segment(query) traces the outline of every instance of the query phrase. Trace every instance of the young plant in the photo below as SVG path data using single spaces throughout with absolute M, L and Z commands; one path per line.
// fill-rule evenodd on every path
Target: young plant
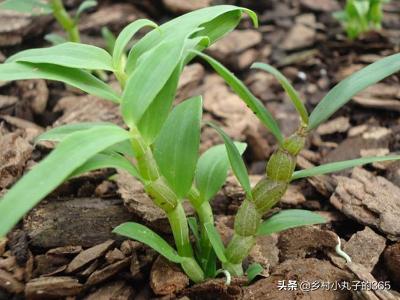
M 97 1 L 93 0 L 86 0 L 81 3 L 73 17 L 70 16 L 66 10 L 62 0 L 51 0 L 47 1 L 39 0 L 7 0 L 0 3 L 0 9 L 11 10 L 34 15 L 43 15 L 52 14 L 59 24 L 65 31 L 68 37 L 68 41 L 73 42 L 80 42 L 80 36 L 78 26 L 79 19 L 82 13 L 91 8 L 97 5 Z M 52 34 L 45 37 L 54 44 L 66 42 L 64 38 L 58 35 Z
M 293 87 L 281 72 L 269 65 L 261 63 L 253 63 L 253 68 L 261 69 L 272 74 L 279 82 L 291 100 L 300 117 L 300 125 L 297 131 L 289 137 L 283 137 L 276 122 L 260 103 L 240 81 L 220 63 L 206 54 L 193 51 L 200 57 L 210 64 L 213 69 L 220 74 L 231 87 L 242 99 L 261 121 L 274 135 L 278 142 L 278 146 L 266 164 L 266 175 L 251 189 L 247 172 L 241 157 L 237 151 L 232 145 L 230 138 L 221 130 L 216 128 L 224 140 L 233 171 L 241 185 L 246 193 L 246 197 L 241 205 L 235 218 L 234 229 L 234 235 L 226 249 L 219 243 L 212 243 L 216 252 L 224 253 L 220 258 L 224 269 L 235 275 L 243 275 L 242 262 L 253 246 L 258 236 L 280 231 L 289 228 L 309 224 L 323 223 L 323 218 L 306 211 L 294 210 L 282 211 L 263 221 L 262 217 L 279 202 L 291 181 L 301 178 L 339 171 L 348 168 L 373 162 L 400 159 L 400 155 L 377 157 L 368 157 L 322 165 L 307 170 L 295 171 L 296 161 L 297 156 L 304 146 L 307 135 L 344 105 L 356 94 L 371 85 L 400 70 L 400 54 L 395 54 L 384 58 L 372 64 L 353 74 L 336 85 L 319 103 L 309 116 L 302 101 Z
M 112 55 L 102 49 L 93 46 L 70 42 L 63 43 L 49 48 L 27 50 L 16 54 L 0 65 L 0 80 L 15 80 L 37 78 L 61 81 L 104 99 L 120 104 L 122 116 L 128 130 L 109 123 L 83 123 L 63 126 L 47 132 L 37 139 L 59 141 L 57 146 L 46 158 L 23 177 L 0 201 L 0 236 L 4 236 L 29 210 L 65 180 L 94 169 L 114 167 L 124 169 L 140 180 L 156 205 L 164 210 L 170 222 L 177 250 L 170 246 L 155 233 L 139 224 L 132 223 L 120 226 L 117 231 L 124 235 L 124 229 L 130 228 L 128 235 L 151 246 L 169 259 L 180 264 L 194 282 L 203 281 L 205 273 L 199 263 L 212 275 L 213 264 L 208 263 L 213 251 L 202 223 L 214 224 L 210 205 L 208 201 L 224 182 L 225 178 L 221 171 L 227 172 L 228 160 L 224 147 L 211 148 L 198 160 L 202 106 L 201 97 L 194 97 L 177 106 L 171 112 L 180 74 L 185 66 L 195 55 L 190 50 L 202 50 L 235 28 L 240 21 L 243 13 L 247 13 L 256 25 L 257 19 L 253 12 L 236 6 L 215 6 L 187 14 L 159 26 L 148 20 L 136 20 L 121 31 L 112 48 Z M 189 237 L 189 225 L 182 206 L 183 198 L 188 198 L 194 206 L 201 221 L 200 231 L 202 252 L 196 252 L 200 259 L 198 264 Z M 112 71 L 121 84 L 121 94 L 91 74 L 92 70 Z M 144 27 L 156 27 L 133 46 L 125 60 L 124 55 L 126 47 L 137 31 Z M 219 168 L 212 172 L 206 172 L 212 159 L 219 161 Z M 216 174 L 208 181 L 204 179 L 211 174 Z M 196 175 L 197 188 L 195 184 L 195 173 L 204 175 Z M 243 144 L 237 146 L 243 151 Z M 131 163 L 130 158 L 134 158 L 135 162 Z M 219 182 L 217 187 L 214 178 Z
M 225 274 L 242 275 L 242 262 L 255 242 L 257 236 L 303 225 L 321 223 L 326 220 L 316 214 L 302 210 L 289 210 L 277 213 L 262 223 L 262 216 L 279 201 L 291 180 L 339 170 L 359 164 L 382 160 L 399 159 L 397 156 L 369 158 L 326 165 L 307 170 L 294 172 L 296 156 L 303 146 L 306 135 L 348 101 L 354 94 L 400 69 L 400 54 L 387 57 L 354 74 L 331 90 L 310 116 L 292 86 L 278 71 L 267 65 L 256 65 L 274 74 L 289 94 L 302 119 L 300 129 L 289 138 L 284 138 L 275 120 L 258 99 L 231 73 L 222 65 L 201 51 L 237 26 L 245 11 L 257 25 L 256 15 L 247 9 L 225 5 L 206 8 L 183 15 L 158 27 L 149 20 L 138 20 L 127 26 L 116 39 L 112 55 L 97 47 L 75 43 L 66 43 L 43 49 L 26 50 L 16 54 L 0 65 L 0 80 L 13 80 L 39 78 L 61 81 L 87 92 L 120 105 L 122 116 L 128 130 L 109 123 L 83 123 L 67 125 L 52 129 L 40 136 L 37 140 L 51 140 L 60 142 L 52 152 L 13 186 L 0 201 L 0 237 L 6 235 L 19 220 L 42 199 L 68 178 L 99 168 L 120 168 L 139 179 L 156 205 L 163 209 L 170 223 L 175 242 L 176 250 L 158 235 L 143 225 L 131 222 L 120 225 L 114 231 L 147 244 L 169 260 L 180 264 L 192 281 L 198 282 L 217 275 L 217 257 Z M 278 147 L 267 164 L 266 176 L 252 190 L 241 154 L 246 145 L 233 142 L 218 126 L 211 124 L 223 138 L 225 145 L 218 145 L 209 149 L 199 158 L 199 149 L 202 101 L 200 96 L 191 98 L 172 108 L 180 75 L 184 66 L 196 56 L 205 59 L 226 81 L 278 140 Z M 226 250 L 215 227 L 210 201 L 224 183 L 229 165 L 246 192 L 246 197 L 235 219 L 234 235 Z M 117 92 L 89 72 L 95 69 L 113 72 L 121 84 L 122 94 Z M 125 60 L 123 56 L 126 46 L 137 31 L 145 26 L 156 27 L 133 46 Z M 183 199 L 188 199 L 196 211 L 197 218 L 186 218 L 182 205 Z M 254 278 L 261 268 L 254 266 L 248 271 L 248 278 Z M 190 240 L 189 227 L 195 240 L 194 250 Z
M 368 32 L 372 30 L 380 30 L 383 16 L 382 8 L 382 4 L 391 0 L 346 0 L 345 10 L 334 13 L 334 17 L 339 20 L 342 24 L 346 32 L 349 39 L 355 39 L 359 37 L 362 33 Z

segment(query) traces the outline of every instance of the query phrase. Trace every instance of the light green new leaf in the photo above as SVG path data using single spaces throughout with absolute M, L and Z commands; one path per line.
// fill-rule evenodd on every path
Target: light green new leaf
M 43 133 L 35 138 L 35 142 L 44 141 L 46 140 L 59 142 L 69 135 L 75 132 L 90 129 L 96 127 L 102 126 L 106 126 L 119 127 L 113 123 L 103 122 L 82 122 L 80 123 L 75 123 L 63 125 L 64 126 L 55 127 Z
M 177 40 L 172 40 L 159 45 L 142 56 L 137 67 L 128 79 L 124 91 L 122 98 L 122 112 L 125 123 L 130 127 L 137 123 L 154 100 L 157 95 L 168 81 L 180 61 L 184 44 Z
M 232 22 L 232 12 L 247 13 L 251 18 L 254 24 L 257 26 L 257 17 L 254 12 L 244 8 L 230 5 L 217 5 L 193 11 L 178 17 L 160 26 L 161 36 L 157 30 L 154 30 L 149 33 L 136 44 L 131 50 L 128 57 L 126 70 L 129 75 L 134 70 L 139 59 L 142 55 L 163 41 L 174 39 L 178 36 L 182 39 L 186 37 L 194 32 L 198 32 L 197 35 L 206 36 L 210 38 L 210 44 L 211 44 L 231 31 L 236 27 L 237 23 L 236 21 Z M 198 31 L 199 28 L 203 28 L 203 31 Z
M 400 160 L 400 155 L 393 155 L 395 156 L 366 157 L 350 160 L 330 163 L 307 169 L 303 170 L 296 171 L 294 172 L 291 180 L 295 180 L 301 178 L 315 176 L 330 173 L 337 172 L 346 169 L 375 162 L 387 161 L 394 160 Z
M 212 147 L 202 154 L 198 161 L 195 176 L 196 187 L 197 187 L 200 193 L 200 197 L 205 201 L 209 201 L 220 189 L 224 183 L 226 179 L 229 166 L 229 160 L 225 145 L 221 144 Z M 244 143 L 235 143 L 236 148 L 238 149 L 241 155 L 245 150 L 247 145 Z
M 75 177 L 88 172 L 95 170 L 109 168 L 121 169 L 127 171 L 131 175 L 136 178 L 142 181 L 141 177 L 138 172 L 135 166 L 126 158 L 119 154 L 108 151 L 104 151 L 106 152 L 99 153 L 94 156 L 87 161 L 82 165 L 76 169 L 74 171 L 69 177 Z
M 67 137 L 43 160 L 14 185 L 5 195 L 0 201 L 0 237 L 5 235 L 21 218 L 41 200 L 64 181 L 68 178 L 71 173 L 93 156 L 114 144 L 130 138 L 129 132 L 117 127 L 99 127 L 77 132 Z
M 82 13 L 91 8 L 97 6 L 97 1 L 93 0 L 84 0 L 79 6 L 74 17 L 75 22 L 77 23 Z
M 259 275 L 264 271 L 263 267 L 258 263 L 253 263 L 247 268 L 246 273 L 248 280 L 249 284 L 250 283 Z
M 40 15 L 51 14 L 52 10 L 51 6 L 47 3 L 41 0 L 7 0 L 0 3 L 0 9 L 3 10 L 8 10 L 15 11 L 32 15 Z
M 225 80 L 232 89 L 245 103 L 256 115 L 261 122 L 269 129 L 280 143 L 283 141 L 282 134 L 277 123 L 268 110 L 264 106 L 259 99 L 257 99 L 243 83 L 236 76 L 220 63 L 216 60 L 208 55 L 197 51 L 192 51 L 202 58 L 211 65 L 216 72 Z
M 245 164 L 243 160 L 239 151 L 229 136 L 219 127 L 212 123 L 207 123 L 212 127 L 220 134 L 224 141 L 230 164 L 235 175 L 242 187 L 245 191 L 248 198 L 252 200 L 251 188 L 249 178 Z
M 82 70 L 47 64 L 15 63 L 5 63 L 0 65 L 0 81 L 7 81 L 31 79 L 43 79 L 60 81 L 82 90 L 88 93 L 119 104 L 120 99 L 119 95 L 109 86 L 91 74 Z
M 170 261 L 177 263 L 182 263 L 184 259 L 180 256 L 178 254 L 163 238 L 150 229 L 140 224 L 132 222 L 128 222 L 120 225 L 114 228 L 113 232 L 118 234 L 138 241 L 143 243 L 147 245 L 156 251 Z
M 66 42 L 61 44 L 45 48 L 31 49 L 19 52 L 7 59 L 6 63 L 13 62 L 45 63 L 72 68 L 92 70 L 104 70 L 113 71 L 112 59 L 109 53 L 103 49 L 95 46 L 71 42 Z
M 326 120 L 340 108 L 344 105 L 355 95 L 367 87 L 399 71 L 400 69 L 400 53 L 398 53 L 379 60 L 356 72 L 340 82 L 332 89 L 328 93 L 320 102 L 312 112 L 309 121 L 309 129 L 315 128 L 324 121 Z
M 183 51 L 181 63 L 177 65 L 174 71 L 166 83 L 145 112 L 139 122 L 138 127 L 141 134 L 144 139 L 149 145 L 153 143 L 154 140 L 168 116 L 175 98 L 180 75 L 181 75 L 184 65 L 188 62 L 187 51 L 190 49 L 194 49 L 198 46 L 208 45 L 209 39 L 202 37 L 198 37 L 193 39 L 187 39 Z
M 169 116 L 154 143 L 154 155 L 161 172 L 168 182 L 170 186 L 181 199 L 186 196 L 192 185 L 194 177 L 195 168 L 197 163 L 200 139 L 200 129 L 202 113 L 202 98 L 198 96 L 185 101 L 175 107 Z
M 311 212 L 307 210 L 295 209 L 289 209 L 281 211 L 269 218 L 260 225 L 257 234 L 258 236 L 267 235 L 279 232 L 287 229 L 292 228 L 308 225 L 327 223 L 327 220 L 318 214 Z
M 225 248 L 222 241 L 219 233 L 218 232 L 215 228 L 213 224 L 209 223 L 205 223 L 204 226 L 205 229 L 208 237 L 213 248 L 218 258 L 222 263 L 226 263 L 227 259 L 225 255 Z
M 68 42 L 67 41 L 64 37 L 58 34 L 49 33 L 51 34 L 46 34 L 44 37 L 45 40 L 49 42 L 53 45 L 58 45 L 64 43 Z
M 116 36 L 114 34 L 108 27 L 104 26 L 101 29 L 101 33 L 102 37 L 105 42 L 106 45 L 105 48 L 108 52 L 108 53 L 112 54 L 113 53 L 116 40 Z
M 112 58 L 113 62 L 113 66 L 118 70 L 122 69 L 121 68 L 121 59 L 128 44 L 133 37 L 138 31 L 144 27 L 157 27 L 157 24 L 149 20 L 145 19 L 139 19 L 128 25 L 121 31 L 117 38 L 114 46 Z
M 265 71 L 273 75 L 279 82 L 288 95 L 294 105 L 302 120 L 304 124 L 308 124 L 308 113 L 303 102 L 300 98 L 296 91 L 285 76 L 278 70 L 272 66 L 264 63 L 255 63 L 250 67 L 253 68 L 260 69 Z

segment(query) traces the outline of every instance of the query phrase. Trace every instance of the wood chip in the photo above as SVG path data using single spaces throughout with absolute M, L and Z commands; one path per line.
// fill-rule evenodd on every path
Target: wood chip
M 123 281 L 116 281 L 104 285 L 94 292 L 90 294 L 83 299 L 87 300 L 129 300 L 134 298 L 135 292 L 130 283 Z
M 45 299 L 58 299 L 69 296 L 75 296 L 79 294 L 82 289 L 82 284 L 79 283 L 78 280 L 72 277 L 61 276 L 59 277 L 40 277 L 32 280 L 27 283 L 25 289 L 25 295 L 27 299 L 36 299 L 40 300 Z
M 115 275 L 130 264 L 130 258 L 126 258 L 113 264 L 109 265 L 104 268 L 97 270 L 90 275 L 86 283 L 86 285 L 94 285 L 104 281 Z
M 153 291 L 157 295 L 168 295 L 177 293 L 183 290 L 185 287 L 189 285 L 189 279 L 182 271 L 178 266 L 173 264 L 169 262 L 163 257 L 159 256 L 154 263 L 151 270 L 150 277 L 150 285 Z
M 343 251 L 347 253 L 351 257 L 353 262 L 358 263 L 364 266 L 368 271 L 372 272 L 373 269 L 378 262 L 381 255 L 386 246 L 386 239 L 376 233 L 368 227 L 365 227 L 365 229 L 354 234 L 352 236 L 343 246 Z
M 5 271 L 0 269 L 0 288 L 1 288 L 9 292 L 9 293 L 18 294 L 22 293 L 24 289 L 24 285 L 20 282 L 15 279 L 11 273 Z
M 163 3 L 167 9 L 174 13 L 178 13 L 180 14 L 192 11 L 206 7 L 207 7 L 211 4 L 212 0 L 162 0 Z
M 376 176 L 369 172 L 361 168 L 354 168 L 350 177 L 336 176 L 338 183 L 335 193 L 331 196 L 330 201 L 335 207 L 349 217 L 356 220 L 362 224 L 372 226 L 378 229 L 382 232 L 386 234 L 388 238 L 400 238 L 400 203 L 396 200 L 400 198 L 400 188 L 381 176 Z
M 394 244 L 387 247 L 384 252 L 384 263 L 387 271 L 388 271 L 390 278 L 394 284 L 400 286 L 400 242 L 398 242 Z
M 83 267 L 89 263 L 102 256 L 107 252 L 114 243 L 113 239 L 108 241 L 85 250 L 78 254 L 71 262 L 68 266 L 66 272 L 70 273 L 74 272 Z
M 317 128 L 316 132 L 321 135 L 333 134 L 334 133 L 341 133 L 346 132 L 350 127 L 349 117 L 339 117 L 322 124 Z
M 132 215 L 127 211 L 120 199 L 80 198 L 71 199 L 69 198 L 64 198 L 51 201 L 43 201 L 26 216 L 23 223 L 23 227 L 31 239 L 31 245 L 42 248 L 47 248 L 60 247 L 68 245 L 80 245 L 84 247 L 91 247 L 107 240 L 118 238 L 111 230 L 116 226 L 132 219 Z

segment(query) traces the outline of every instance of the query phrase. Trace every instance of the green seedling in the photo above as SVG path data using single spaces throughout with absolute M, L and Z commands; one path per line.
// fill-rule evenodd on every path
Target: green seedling
M 78 28 L 78 22 L 83 12 L 97 5 L 97 1 L 91 0 L 86 0 L 81 3 L 73 17 L 67 12 L 63 3 L 62 0 L 51 0 L 47 1 L 39 0 L 7 0 L 0 3 L 0 9 L 16 11 L 32 15 L 43 15 L 52 14 L 59 24 L 65 31 L 68 37 L 68 41 L 75 42 L 80 42 L 80 36 Z M 52 34 L 45 37 L 54 44 L 58 44 L 66 41 L 62 36 Z
M 383 3 L 389 2 L 391 0 L 347 0 L 344 11 L 335 12 L 334 17 L 339 20 L 342 24 L 344 28 L 349 39 L 354 39 L 358 38 L 362 34 L 368 32 L 372 30 L 380 30 L 383 16 L 382 7 Z
M 37 140 L 50 140 L 58 142 L 56 148 L 12 187 L 0 201 L 0 237 L 6 235 L 25 214 L 65 180 L 92 170 L 104 168 L 116 168 L 125 170 L 142 182 L 146 192 L 165 213 L 169 221 L 175 241 L 175 249 L 151 229 L 137 223 L 129 222 L 115 227 L 114 232 L 145 243 L 171 261 L 180 264 L 192 281 L 198 282 L 222 273 L 228 278 L 243 274 L 242 262 L 259 236 L 295 227 L 326 222 L 320 215 L 304 210 L 284 210 L 263 221 L 261 217 L 278 202 L 292 180 L 340 170 L 365 163 L 400 158 L 396 156 L 366 158 L 321 166 L 301 171 L 294 171 L 297 153 L 303 148 L 306 135 L 364 88 L 400 70 L 400 54 L 389 56 L 357 72 L 334 87 L 319 104 L 310 116 L 292 86 L 276 69 L 264 64 L 254 65 L 275 75 L 288 93 L 301 118 L 300 128 L 291 136 L 285 139 L 271 114 L 243 83 L 217 61 L 201 51 L 236 27 L 246 12 L 257 26 L 257 18 L 253 12 L 236 6 L 222 5 L 198 10 L 179 17 L 159 26 L 148 20 L 137 20 L 123 29 L 116 39 L 111 54 L 97 47 L 76 43 L 65 43 L 48 48 L 27 50 L 16 54 L 0 65 L 0 80 L 6 81 L 37 78 L 60 81 L 119 105 L 125 124 L 125 128 L 109 123 L 78 123 L 55 128 L 39 136 Z M 221 136 L 225 143 L 210 148 L 200 156 L 199 151 L 202 105 L 201 96 L 193 97 L 173 107 L 178 81 L 184 67 L 195 57 L 203 59 L 214 68 L 274 135 L 279 145 L 267 164 L 266 175 L 253 189 L 250 185 L 248 174 L 241 156 L 247 145 L 233 142 L 216 124 L 209 123 Z M 226 249 L 215 226 L 210 202 L 225 181 L 230 167 L 247 194 L 235 218 L 234 235 Z M 102 70 L 114 73 L 120 84 L 122 93 L 118 92 L 91 74 L 90 70 Z M 132 37 L 143 27 L 155 27 L 131 47 L 125 59 L 123 54 Z M 186 200 L 191 202 L 197 217 L 187 218 L 181 203 Z M 259 266 L 253 266 L 246 272 L 251 281 L 260 271 Z M 193 245 L 189 235 L 193 236 Z

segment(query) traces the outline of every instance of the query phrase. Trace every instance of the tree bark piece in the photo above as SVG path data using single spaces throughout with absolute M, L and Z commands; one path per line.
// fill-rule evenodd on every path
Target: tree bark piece
M 31 239 L 31 245 L 36 247 L 45 248 L 52 248 L 64 246 L 77 245 L 85 247 L 91 247 L 112 238 L 114 239 L 118 237 L 112 233 L 112 229 L 116 226 L 133 218 L 130 213 L 125 209 L 121 200 L 117 199 L 81 198 L 65 199 L 49 201 L 45 201 L 31 211 L 24 220 L 23 227 Z

